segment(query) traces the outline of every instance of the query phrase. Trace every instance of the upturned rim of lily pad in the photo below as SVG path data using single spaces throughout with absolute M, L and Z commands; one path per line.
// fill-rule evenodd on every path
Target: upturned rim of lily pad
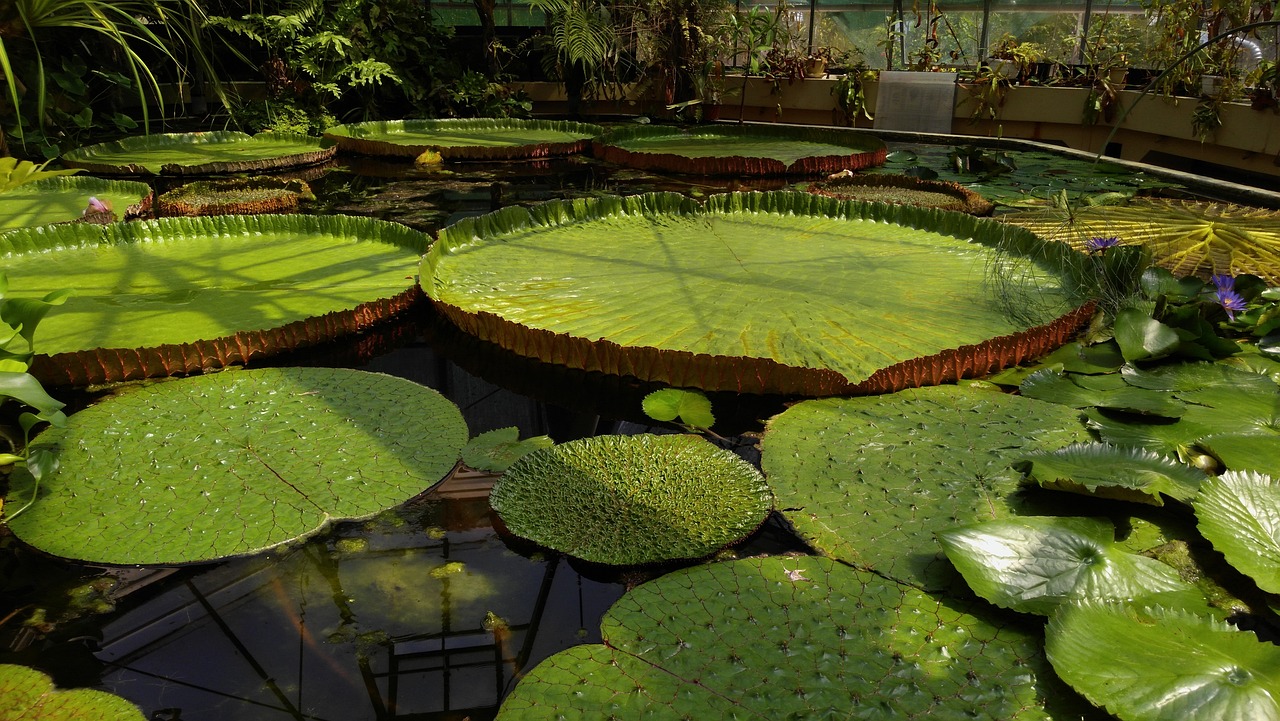
M 188 183 L 161 194 L 157 199 L 157 210 L 162 217 L 183 216 L 282 213 L 295 212 L 302 197 L 314 198 L 307 183 L 299 179 L 286 179 L 269 176 L 253 176 L 255 177 L 200 181 Z M 258 199 L 236 199 L 236 192 L 247 193 L 260 190 L 266 196 Z
M 295 133 L 263 132 L 253 135 L 237 131 L 218 130 L 188 133 L 172 133 L 137 136 L 77 148 L 64 154 L 61 161 L 69 167 L 85 169 L 90 172 L 115 175 L 148 176 L 158 173 L 143 163 L 120 159 L 132 153 L 206 145 L 241 145 L 245 147 L 244 159 L 204 162 L 197 155 L 189 162 L 162 163 L 158 175 L 211 175 L 275 170 L 313 165 L 330 161 L 338 151 L 337 145 L 326 139 Z M 270 151 L 273 145 L 288 145 L 296 147 L 282 154 Z M 310 146 L 314 149 L 297 152 L 296 145 Z
M 570 121 L 534 120 L 491 118 L 467 119 L 417 119 L 361 122 L 335 126 L 324 130 L 324 137 L 336 143 L 340 151 L 366 155 L 416 158 L 428 150 L 437 152 L 447 161 L 482 160 L 534 159 L 579 154 L 589 149 L 592 138 L 605 131 L 600 125 Z M 426 143 L 401 137 L 408 131 L 465 131 L 481 136 L 487 131 L 513 130 L 552 131 L 573 137 L 557 142 L 546 142 L 514 146 L 492 145 L 450 145 L 446 143 Z
M 939 194 L 952 198 L 952 202 L 932 204 L 921 204 L 906 202 L 900 204 L 928 207 L 964 213 L 976 216 L 990 216 L 996 205 L 978 193 L 956 182 L 940 180 L 929 180 L 901 174 L 877 174 L 871 175 L 850 175 L 830 178 L 812 183 L 808 188 L 809 192 L 844 200 L 876 202 L 890 202 L 858 193 L 857 188 L 895 188 Z

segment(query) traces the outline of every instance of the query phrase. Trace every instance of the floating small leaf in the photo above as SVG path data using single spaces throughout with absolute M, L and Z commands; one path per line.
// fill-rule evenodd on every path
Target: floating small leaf
M 525 455 L 539 449 L 554 446 L 554 441 L 549 437 L 544 435 L 531 437 L 523 440 L 519 440 L 519 428 L 509 427 L 494 430 L 483 433 L 469 441 L 462 451 L 462 461 L 473 469 L 495 472 L 505 471 L 510 465 Z
M 711 401 L 700 391 L 686 389 L 666 388 L 649 393 L 642 401 L 644 413 L 655 420 L 667 422 L 678 419 L 687 426 L 696 429 L 710 429 L 715 423 Z
M 1099 443 L 1074 444 L 1051 452 L 1041 451 L 1024 457 L 1030 464 L 1029 474 L 1043 487 L 1067 490 L 1080 489 L 1099 496 L 1163 505 L 1162 494 L 1188 503 L 1194 498 L 1207 477 L 1203 471 L 1156 453 L 1137 448 L 1128 448 Z

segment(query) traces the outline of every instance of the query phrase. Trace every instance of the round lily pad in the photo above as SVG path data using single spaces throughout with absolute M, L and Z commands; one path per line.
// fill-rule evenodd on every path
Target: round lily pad
M 455 465 L 468 434 L 459 409 L 436 391 L 396 377 L 347 369 L 279 368 L 230 371 L 130 388 L 70 416 L 64 427 L 45 430 L 32 446 L 55 451 L 61 467 L 40 481 L 35 502 L 7 524 L 21 540 L 50 554 L 95 563 L 173 565 L 253 553 L 323 531 L 336 520 L 364 518 L 413 498 L 441 479 Z M 32 497 L 32 481 L 28 474 L 15 473 L 5 510 L 20 507 Z
M 164 193 L 158 197 L 158 211 L 161 216 L 185 216 L 278 213 L 288 213 L 296 211 L 302 199 L 316 199 L 308 184 L 304 180 L 279 178 L 268 176 L 258 176 L 249 178 L 192 182 Z
M 925 719 L 932 721 L 1014 721 L 1092 718 L 1077 697 L 1055 679 L 1042 654 L 1038 632 L 1018 627 L 1016 620 L 994 618 L 986 604 L 939 600 L 871 574 L 820 557 L 772 557 L 706 564 L 668 574 L 630 590 L 608 612 L 600 624 L 604 643 L 577 646 L 546 659 L 523 678 L 499 710 L 499 721 L 631 719 Z
M 194 372 L 243 362 L 255 357 L 314 344 L 365 328 L 410 306 L 418 296 L 413 270 L 430 237 L 395 223 L 344 216 L 265 215 L 162 219 L 104 226 L 71 225 L 19 230 L 0 235 L 0 248 L 12 286 L 36 298 L 58 289 L 73 289 L 76 294 L 41 323 L 35 346 L 39 352 L 32 373 L 54 384 L 83 384 Z
M 489 502 L 513 534 L 588 561 L 614 565 L 635 565 L 705 557 L 749 535 L 763 522 L 772 508 L 772 496 L 759 472 L 747 462 L 695 435 L 599 436 L 572 441 L 532 452 L 514 463 L 494 485 Z
M 337 143 L 340 151 L 372 155 L 416 158 L 428 151 L 436 152 L 445 160 L 494 160 L 559 156 L 584 152 L 589 146 L 591 139 L 605 130 L 599 125 L 566 121 L 505 119 L 463 119 L 373 121 L 335 126 L 326 130 L 323 136 Z
M 118 219 L 132 219 L 149 214 L 152 204 L 152 188 L 145 183 L 134 181 L 110 180 L 84 176 L 48 178 L 26 183 L 0 193 L 0 230 L 5 230 L 81 220 L 85 217 L 91 198 L 96 198 L 107 205 Z
M 266 132 L 253 135 L 232 131 L 211 131 L 194 133 L 157 134 L 130 138 L 78 148 L 63 155 L 61 161 L 69 167 L 82 168 L 94 173 L 124 175 L 202 175 L 260 171 L 297 167 L 325 162 L 333 158 L 338 148 L 329 141 L 300 134 Z
M 716 194 L 703 206 L 673 193 L 546 203 L 532 208 L 511 208 L 446 227 L 424 260 L 420 274 L 425 293 L 463 330 L 520 354 L 573 367 L 706 390 L 823 395 L 888 391 L 985 374 L 1057 348 L 1091 313 L 1077 308 L 1077 275 L 1070 264 L 1086 257 L 993 221 L 910 207 L 840 201 L 803 192 Z M 984 281 L 989 266 L 1035 258 L 1005 280 L 1006 297 L 1035 298 L 1035 304 L 1019 304 L 1020 317 Z
M 990 216 L 994 209 L 994 204 L 977 193 L 956 182 L 920 179 L 912 176 L 891 174 L 855 175 L 836 177 L 813 183 L 808 191 L 841 199 L 902 204 L 961 212 L 977 216 Z
M 1017 495 L 1022 475 L 1010 466 L 1030 452 L 1055 449 L 1088 439 L 1077 412 L 1063 406 L 987 390 L 942 386 L 908 390 L 888 396 L 811 400 L 797 404 L 768 422 L 762 446 L 762 465 L 787 519 L 810 544 L 824 553 L 906 583 L 940 590 L 951 580 L 950 568 L 938 551 L 935 533 L 962 524 L 1008 517 L 1023 507 Z
M 144 721 L 145 717 L 138 708 L 121 697 L 94 689 L 57 689 L 48 675 L 35 669 L 17 665 L 0 664 L 0 719 L 19 721 L 74 721 L 91 719 L 95 721 Z
M 887 151 L 884 142 L 875 136 L 851 130 L 781 126 L 729 126 L 715 125 L 688 129 L 668 126 L 639 126 L 614 129 L 593 141 L 593 154 L 607 161 L 634 168 L 706 175 L 809 175 L 859 169 L 884 164 Z

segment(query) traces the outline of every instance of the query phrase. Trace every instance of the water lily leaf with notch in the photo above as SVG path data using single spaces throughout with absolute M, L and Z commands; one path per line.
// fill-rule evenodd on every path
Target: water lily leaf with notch
M 1023 505 L 1017 494 L 1022 475 L 1008 466 L 1030 451 L 1056 449 L 1088 438 L 1075 410 L 1063 406 L 992 391 L 941 386 L 905 391 L 888 396 L 815 400 L 798 403 L 768 422 L 762 446 L 762 465 L 784 514 L 804 539 L 821 552 L 905 583 L 941 589 L 954 577 L 939 553 L 934 534 L 958 524 L 1006 517 Z
M 1175 329 L 1151 317 L 1149 313 L 1137 308 L 1124 308 L 1117 313 L 1114 321 L 1115 339 L 1125 360 L 1130 362 L 1158 358 L 1174 352 L 1182 344 L 1182 339 Z
M 437 153 L 443 160 L 495 160 L 559 156 L 583 152 L 590 147 L 591 139 L 605 131 L 602 126 L 579 122 L 543 120 L 475 118 L 471 119 L 423 119 L 362 122 L 335 126 L 326 130 L 323 136 L 336 143 L 340 151 L 372 155 L 417 158 L 427 152 Z
M 1224 433 L 1211 435 L 1197 440 L 1196 445 L 1209 453 L 1222 463 L 1227 469 L 1239 471 L 1254 471 L 1276 477 L 1280 477 L 1280 442 L 1256 434 L 1244 433 Z
M 8 721 L 81 721 L 89 719 L 96 721 L 142 721 L 146 718 L 136 706 L 119 696 L 94 689 L 57 689 L 50 676 L 33 668 L 10 664 L 0 664 L 0 699 L 4 700 L 5 709 L 0 709 L 0 717 Z
M 1092 236 L 1117 236 L 1125 244 L 1142 244 L 1151 250 L 1154 262 L 1177 276 L 1196 275 L 1205 279 L 1211 274 L 1255 274 L 1272 284 L 1280 283 L 1280 211 L 1228 204 L 1164 199 L 1139 199 L 1126 206 L 1096 206 L 1073 209 L 1075 223 L 1063 225 L 1061 214 L 1047 211 L 1034 211 L 1005 216 L 1001 219 L 1026 228 L 1045 238 L 1066 242 L 1083 251 Z
M 1202 482 L 1207 478 L 1204 472 L 1156 453 L 1142 449 L 1099 443 L 1074 444 L 1054 451 L 1042 451 L 1029 454 L 1024 459 L 1030 464 L 1029 475 L 1042 487 L 1064 490 L 1082 490 L 1091 494 L 1109 498 L 1115 498 L 1163 506 L 1162 494 L 1189 503 L 1198 493 Z
M 629 590 L 607 613 L 601 623 L 604 644 L 579 646 L 549 657 L 523 678 L 499 710 L 499 721 L 670 718 L 717 719 L 742 718 L 771 719 L 870 718 L 1017 721 L 1094 717 L 1071 693 L 1055 682 L 1040 653 L 1038 634 L 1010 619 L 998 619 L 980 604 L 937 600 L 913 589 L 820 557 L 771 557 L 707 564 L 670 573 Z
M 461 329 L 523 355 L 583 369 L 708 390 L 819 395 L 881 392 L 981 375 L 1056 348 L 1092 313 L 1088 306 L 1074 309 L 1085 257 L 989 220 L 910 207 L 840 201 L 804 192 L 716 194 L 703 207 L 680 195 L 660 194 L 545 203 L 532 208 L 509 208 L 445 228 L 424 259 L 420 274 L 425 293 Z M 1035 317 L 1018 319 L 980 280 L 1004 243 L 1010 248 L 1001 258 L 1037 259 L 1009 281 L 1011 295 L 1044 300 L 1026 309 Z M 742 315 L 726 308 L 769 307 L 768 314 Z
M 87 176 L 38 180 L 0 193 L 0 230 L 5 230 L 81 220 L 92 196 L 108 203 L 119 218 L 130 219 L 145 215 L 150 209 L 152 202 L 152 188 L 144 182 L 100 179 Z
M 530 453 L 511 465 L 490 491 L 490 504 L 513 534 L 590 562 L 615 565 L 637 565 L 706 557 L 748 536 L 760 526 L 774 506 L 771 492 L 756 468 L 729 451 L 720 449 L 698 436 L 640 434 L 599 436 L 570 441 Z
M 74 168 L 82 168 L 94 173 L 122 175 L 201 175 L 264 171 L 318 164 L 332 159 L 339 148 L 330 141 L 300 134 L 265 132 L 252 135 L 234 131 L 211 131 L 207 132 L 156 134 L 138 136 L 82 147 L 68 152 L 62 156 L 63 163 Z
M 493 472 L 504 472 L 510 465 L 524 456 L 536 450 L 553 446 L 554 442 L 550 437 L 543 435 L 519 440 L 519 429 L 515 427 L 507 427 L 493 430 L 483 433 L 470 440 L 462 451 L 462 460 L 468 466 L 475 469 Z
M 1238 388 L 1251 393 L 1273 394 L 1280 386 L 1263 374 L 1239 368 L 1223 363 L 1197 362 L 1187 362 L 1164 365 L 1149 369 L 1130 367 L 1122 369 L 1122 374 L 1127 384 L 1140 388 L 1174 392 L 1193 391 L 1211 388 Z
M 1118 600 L 1169 605 L 1207 609 L 1205 599 L 1197 589 L 1182 580 L 1175 569 L 1147 557 L 1124 552 L 1114 545 L 1115 527 L 1109 520 L 1096 518 L 1023 516 L 949 528 L 938 533 L 938 539 L 950 560 L 976 594 L 998 606 L 1012 610 L 1050 616 L 1063 604 L 1083 600 Z
M 693 428 L 710 429 L 715 423 L 711 401 L 702 392 L 687 389 L 665 388 L 649 393 L 642 401 L 642 408 L 646 415 L 656 420 L 666 422 L 675 421 L 678 417 L 682 423 Z
M 1262 590 L 1272 593 L 1280 593 L 1280 483 L 1270 476 L 1255 472 L 1233 470 L 1211 479 L 1206 483 L 1194 505 L 1200 531 L 1233 567 L 1254 579 Z
M 163 219 L 101 226 L 64 225 L 0 233 L 0 249 L 12 285 L 34 295 L 72 287 L 77 293 L 41 324 L 39 355 L 31 372 L 46 383 L 79 385 L 203 371 L 325 341 L 363 329 L 409 307 L 419 296 L 413 272 L 430 236 L 395 223 L 343 216 L 266 215 Z
M 1019 386 L 1020 393 L 1027 397 L 1077 408 L 1096 407 L 1110 408 L 1165 417 L 1179 417 L 1185 412 L 1185 405 L 1166 393 L 1130 387 L 1102 389 L 1085 387 L 1070 377 L 1051 369 L 1044 369 L 1032 373 Z
M 95 563 L 130 564 L 180 564 L 254 553 L 321 532 L 336 520 L 364 518 L 408 500 L 440 480 L 453 467 L 468 436 L 459 409 L 432 389 L 390 376 L 345 369 L 281 368 L 225 372 L 134 387 L 71 415 L 64 427 L 45 430 L 31 448 L 56 450 L 61 468 L 41 481 L 35 503 L 8 524 L 22 541 L 53 555 Z M 17 470 L 8 496 L 24 503 L 34 493 L 30 477 Z
M 1065 606 L 1050 619 L 1046 633 L 1046 653 L 1058 675 L 1093 703 L 1103 707 L 1124 721 L 1163 721 L 1175 719 L 1212 719 L 1216 721 L 1277 721 L 1280 717 L 1280 648 L 1215 618 L 1182 610 L 1153 607 L 1141 609 L 1129 604 L 1089 602 Z

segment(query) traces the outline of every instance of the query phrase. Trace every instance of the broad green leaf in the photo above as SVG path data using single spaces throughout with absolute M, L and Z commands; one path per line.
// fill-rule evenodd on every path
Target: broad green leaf
M 1280 484 L 1272 477 L 1258 472 L 1233 470 L 1207 481 L 1194 505 L 1200 531 L 1225 557 L 1232 566 L 1254 579 L 1263 590 L 1272 593 L 1280 593 Z
M 390 376 L 344 369 L 282 368 L 224 372 L 130 388 L 72 415 L 63 428 L 51 428 L 38 437 L 31 448 L 55 451 L 61 467 L 40 483 L 36 502 L 8 524 L 20 539 L 52 555 L 98 563 L 129 564 L 179 564 L 253 553 L 317 533 L 337 520 L 363 518 L 410 499 L 440 480 L 453 466 L 468 435 L 458 408 L 430 388 Z M 22 504 L 33 495 L 31 479 L 16 471 L 9 496 Z
M 462 460 L 468 466 L 475 469 L 493 472 L 504 472 L 510 465 L 525 455 L 539 449 L 554 446 L 554 442 L 548 435 L 536 436 L 520 440 L 518 427 L 508 427 L 493 430 L 483 433 L 470 440 L 462 450 Z
M 1065 607 L 1050 619 L 1046 634 L 1046 653 L 1058 675 L 1092 702 L 1107 709 L 1122 721 L 1177 721 L 1193 719 L 1220 721 L 1275 721 L 1280 718 L 1280 648 L 1210 617 L 1156 607 L 1141 609 L 1125 604 L 1084 603 Z
M 1143 310 L 1135 308 L 1126 308 L 1117 313 L 1114 322 L 1115 338 L 1126 361 L 1143 360 L 1165 356 L 1177 349 L 1181 342 L 1181 338 L 1173 328 L 1153 318 Z
M 1125 552 L 1114 546 L 1114 525 L 1106 519 L 1069 517 L 1038 517 L 1025 516 L 949 528 L 938 533 L 938 538 L 947 556 L 976 594 L 1002 608 L 1050 616 L 1063 604 L 1083 600 L 1140 600 L 1159 595 L 1162 601 L 1204 608 L 1204 599 L 1194 587 L 1184 582 L 1174 569 L 1150 558 Z
M 703 389 L 828 395 L 850 391 L 875 392 L 980 375 L 1058 346 L 1088 314 L 1072 310 L 1078 286 L 1074 254 L 985 219 L 900 206 L 843 202 L 808 194 L 782 192 L 712 196 L 703 207 L 677 195 L 658 194 L 543 204 L 530 209 L 510 208 L 446 228 L 425 258 L 420 273 L 424 290 L 461 329 L 521 354 L 571 366 Z M 1027 263 L 1002 280 L 1006 304 L 980 281 L 998 256 L 1002 264 Z M 726 311 L 735 307 L 768 307 L 768 313 L 746 315 Z M 1009 315 L 1017 304 L 1021 320 Z
M 253 135 L 231 131 L 211 131 L 191 133 L 152 134 L 92 145 L 69 151 L 62 156 L 63 163 L 74 168 L 82 168 L 94 173 L 127 175 L 176 174 L 201 175 L 269 170 L 317 164 L 332 159 L 339 148 L 328 141 L 299 134 L 266 132 Z
M 62 408 L 65 404 L 49 396 L 38 380 L 26 372 L 18 372 L 0 371 L 0 399 L 11 398 L 31 407 L 43 413 L 55 411 Z
M 773 508 L 773 498 L 758 470 L 740 458 L 695 435 L 598 436 L 571 441 L 530 453 L 511 465 L 492 487 L 490 504 L 513 534 L 588 561 L 616 565 L 632 565 L 706 557 L 754 532 Z
M 1073 223 L 1064 225 L 1059 214 L 1043 211 L 1024 213 L 1003 218 L 1049 239 L 1067 242 L 1083 250 L 1089 238 L 1096 236 L 1118 236 L 1124 244 L 1142 244 L 1151 251 L 1154 261 L 1177 276 L 1254 273 L 1272 284 L 1280 282 L 1280 215 L 1274 210 L 1227 204 L 1161 199 L 1144 199 L 1125 206 L 1098 206 L 1074 209 Z
M 33 668 L 9 664 L 0 664 L 0 720 L 13 721 L 144 721 L 145 717 L 140 709 L 121 697 L 94 689 L 56 689 L 50 676 Z
M 1096 407 L 1110 408 L 1163 417 L 1178 417 L 1184 413 L 1185 405 L 1166 393 L 1125 386 L 1121 380 L 1119 388 L 1087 388 L 1087 381 L 1082 383 L 1051 369 L 1042 369 L 1028 376 L 1019 386 L 1020 393 L 1027 397 L 1077 408 Z
M 883 165 L 887 151 L 884 142 L 875 136 L 853 131 L 780 125 L 716 125 L 685 128 L 657 125 L 617 127 L 600 136 L 593 144 L 593 154 L 607 161 L 631 167 L 697 174 L 754 176 L 791 174 L 808 175 L 858 169 Z
M 1280 443 L 1273 438 L 1251 433 L 1226 433 L 1207 436 L 1197 440 L 1197 445 L 1220 461 L 1226 469 L 1237 471 L 1254 471 L 1275 477 L 1280 477 Z
M 1039 451 L 1025 456 L 1030 465 L 1029 474 L 1043 487 L 1065 490 L 1080 490 L 1100 496 L 1163 505 L 1162 494 L 1183 502 L 1189 502 L 1195 497 L 1206 477 L 1205 472 L 1156 453 L 1137 448 L 1129 448 L 1100 443 L 1074 444 L 1054 451 Z
M 446 160 L 494 160 L 554 156 L 580 152 L 588 148 L 591 138 L 602 133 L 604 128 L 594 124 L 566 121 L 479 118 L 475 119 L 450 119 L 373 121 L 334 126 L 324 132 L 326 138 L 335 142 L 341 151 L 371 155 L 417 157 L 427 151 L 437 152 Z
M 144 182 L 111 180 L 83 176 L 79 177 L 45 179 L 0 192 L 0 230 L 5 230 L 72 221 L 82 218 L 92 197 L 108 204 L 119 219 L 133 218 L 144 214 L 151 208 L 152 188 Z
M 6 271 L 13 287 L 37 297 L 56 289 L 73 288 L 77 293 L 41 323 L 37 351 L 55 357 L 42 368 L 38 360 L 33 372 L 46 381 L 77 384 L 204 370 L 295 347 L 310 345 L 358 330 L 406 307 L 416 294 L 413 270 L 430 237 L 400 225 L 368 218 L 272 215 L 165 219 L 99 226 L 71 225 L 11 231 L 0 235 L 0 251 L 6 254 Z
M 1008 466 L 1033 450 L 1052 450 L 1087 438 L 1074 410 L 1059 405 L 988 391 L 941 386 L 900 392 L 889 396 L 815 400 L 800 403 L 768 421 L 762 447 L 762 465 L 783 513 L 805 540 L 823 553 L 897 580 L 929 588 L 941 588 L 953 578 L 948 565 L 938 552 L 934 534 L 957 525 L 1009 516 L 1023 502 L 1016 496 L 1022 475 Z
M 1011 618 L 998 619 L 977 604 L 937 600 L 917 591 L 819 557 L 771 557 L 707 564 L 671 573 L 633 588 L 610 609 L 601 623 L 604 643 L 575 647 L 545 660 L 524 677 L 500 708 L 499 721 L 630 719 L 928 719 L 932 721 L 1016 721 L 1082 718 L 1074 698 L 1053 680 L 1040 653 L 1038 633 L 1019 628 Z
M 62 176 L 72 175 L 81 171 L 77 169 L 45 169 L 50 161 L 39 164 L 26 160 L 19 160 L 11 156 L 0 158 L 0 194 L 10 191 L 17 187 L 39 181 Z
M 1041 362 L 1047 365 L 1061 363 L 1065 372 L 1088 374 L 1110 373 L 1120 368 L 1125 362 L 1115 343 L 1098 343 L 1090 346 L 1077 341 L 1066 345 L 1041 359 Z
M 710 429 L 715 423 L 711 401 L 702 392 L 685 389 L 667 388 L 655 391 L 645 396 L 642 405 L 644 413 L 655 420 L 666 422 L 678 419 L 687 426 L 699 429 Z
M 1121 372 L 1126 382 L 1135 387 L 1155 390 L 1181 392 L 1223 387 L 1265 393 L 1275 393 L 1279 387 L 1265 375 L 1223 363 L 1197 362 L 1168 363 L 1148 370 L 1126 366 Z

